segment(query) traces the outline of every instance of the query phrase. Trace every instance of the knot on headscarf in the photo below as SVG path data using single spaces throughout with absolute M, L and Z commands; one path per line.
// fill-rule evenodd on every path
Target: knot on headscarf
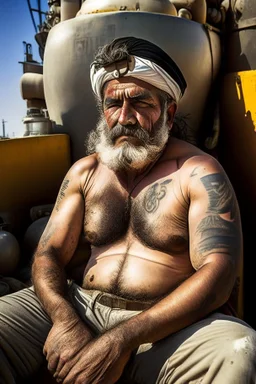
M 107 65 L 99 65 L 96 60 L 91 64 L 90 75 L 92 87 L 95 94 L 101 99 L 103 86 L 108 81 L 126 76 L 130 76 L 144 81 L 169 94 L 176 103 L 178 103 L 185 91 L 187 84 L 180 69 L 170 56 L 158 46 L 146 40 L 133 37 L 124 37 L 113 40 L 108 46 L 108 50 L 109 50 L 125 46 L 128 54 L 127 59 L 118 60 Z

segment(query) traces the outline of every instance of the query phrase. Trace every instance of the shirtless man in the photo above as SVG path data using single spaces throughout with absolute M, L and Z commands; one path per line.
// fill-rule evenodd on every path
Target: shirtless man
M 170 57 L 158 47 L 144 40 L 129 37 L 115 40 L 100 50 L 91 68 L 92 87 L 102 112 L 96 130 L 89 135 L 88 147 L 91 154 L 77 161 L 67 173 L 49 221 L 34 256 L 32 274 L 34 286 L 2 298 L 0 304 L 0 376 L 3 383 L 12 383 L 30 375 L 38 369 L 45 355 L 50 371 L 57 381 L 65 384 L 162 383 L 174 384 L 197 383 L 236 384 L 256 383 L 256 333 L 250 326 L 236 317 L 225 314 L 224 307 L 228 303 L 237 275 L 242 253 L 242 238 L 239 211 L 234 191 L 221 165 L 212 157 L 190 144 L 170 136 L 177 104 L 185 91 L 186 84 L 182 74 Z M 76 249 L 81 232 L 91 247 L 91 255 L 84 272 L 81 286 L 66 279 L 65 270 Z

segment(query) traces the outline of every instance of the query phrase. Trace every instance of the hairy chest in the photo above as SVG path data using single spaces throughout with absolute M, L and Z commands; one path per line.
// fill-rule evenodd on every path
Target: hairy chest
M 168 253 L 177 253 L 184 252 L 188 247 L 187 209 L 182 204 L 175 188 L 175 184 L 171 178 L 167 178 L 160 181 L 152 183 L 141 190 L 135 197 L 131 197 L 127 192 L 119 189 L 113 185 L 109 185 L 102 191 L 91 193 L 85 204 L 85 210 L 84 233 L 86 238 L 93 246 L 101 246 L 113 243 L 122 239 L 125 240 L 128 233 L 147 247 Z

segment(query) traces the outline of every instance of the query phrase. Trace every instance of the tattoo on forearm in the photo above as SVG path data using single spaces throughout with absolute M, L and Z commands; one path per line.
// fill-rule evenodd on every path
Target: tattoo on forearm
M 60 204 L 62 200 L 65 196 L 65 192 L 68 187 L 69 181 L 68 179 L 65 179 L 62 183 L 59 194 L 58 195 L 56 203 L 56 210 L 59 211 Z
M 144 198 L 143 204 L 146 211 L 150 213 L 151 213 L 155 212 L 158 208 L 161 200 L 165 197 L 167 190 L 167 186 L 172 180 L 173 179 L 168 179 L 161 183 L 156 183 L 148 189 Z
M 51 224 L 49 224 L 46 228 L 44 232 L 41 237 L 40 242 L 40 249 L 42 249 L 43 250 L 47 245 L 50 239 L 55 232 L 56 231 L 56 227 L 55 227 Z

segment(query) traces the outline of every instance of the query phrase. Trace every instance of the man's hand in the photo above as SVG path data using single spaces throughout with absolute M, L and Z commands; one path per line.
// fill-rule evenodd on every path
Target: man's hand
M 48 362 L 48 369 L 54 376 L 58 382 L 59 372 L 67 374 L 80 358 L 80 353 L 93 337 L 88 330 L 83 322 L 77 318 L 72 321 L 63 322 L 56 322 L 49 333 L 44 346 L 43 352 L 45 355 Z
M 54 376 L 58 382 L 63 382 L 63 384 L 98 384 L 102 383 L 115 384 L 122 374 L 123 370 L 131 355 L 131 351 L 122 338 L 118 337 L 116 330 L 107 332 L 98 338 L 93 340 L 81 347 L 81 342 L 80 340 L 78 345 L 82 348 L 79 349 L 73 359 L 72 364 L 68 361 L 65 364 L 59 365 Z

